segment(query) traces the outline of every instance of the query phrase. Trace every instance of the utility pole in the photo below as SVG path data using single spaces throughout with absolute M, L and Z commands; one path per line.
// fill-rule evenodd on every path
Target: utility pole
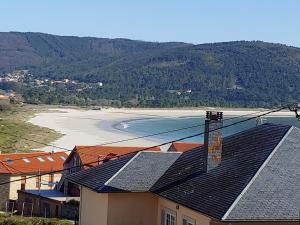
M 40 202 L 40 194 L 41 182 L 41 178 L 40 174 L 41 176 L 40 170 L 39 168 L 38 173 L 38 207 L 39 215 L 41 211 Z

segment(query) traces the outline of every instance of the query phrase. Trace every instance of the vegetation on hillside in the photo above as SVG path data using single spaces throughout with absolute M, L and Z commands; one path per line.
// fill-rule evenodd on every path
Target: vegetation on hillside
M 20 83 L 8 82 L 0 82 L 0 88 L 7 90 L 14 90 L 22 94 L 27 102 L 34 103 L 89 105 L 101 105 L 147 107 L 202 106 L 253 107 L 265 107 L 276 106 L 290 102 L 299 100 L 300 88 L 300 49 L 283 45 L 255 41 L 251 42 L 244 41 L 196 45 L 181 43 L 158 43 L 116 39 L 66 37 L 36 33 L 0 33 L 0 70 L 4 74 L 17 69 L 29 69 L 31 76 Z M 67 78 L 73 82 L 63 83 L 54 83 Z M 45 83 L 37 85 L 36 80 L 41 80 Z

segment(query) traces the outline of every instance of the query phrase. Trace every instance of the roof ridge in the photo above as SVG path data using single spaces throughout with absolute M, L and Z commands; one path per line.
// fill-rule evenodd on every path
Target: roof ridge
M 226 219 L 231 212 L 239 201 L 247 191 L 254 182 L 260 173 L 265 167 L 271 159 L 277 150 L 282 144 L 286 139 L 294 128 L 294 126 L 290 126 L 289 130 L 288 130 L 275 147 L 264 162 L 263 163 L 251 179 L 246 186 L 234 201 L 223 216 L 222 219 L 222 220 L 226 220 Z

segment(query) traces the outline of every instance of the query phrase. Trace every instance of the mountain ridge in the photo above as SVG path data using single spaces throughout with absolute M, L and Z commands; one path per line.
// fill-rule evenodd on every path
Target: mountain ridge
M 258 41 L 240 41 L 200 44 L 192 44 L 180 42 L 149 42 L 118 38 L 114 39 L 88 37 L 62 36 L 39 33 L 3 32 L 0 35 L 0 72 L 5 73 L 18 69 L 29 69 L 36 79 L 69 79 L 89 84 L 100 82 L 104 83 L 103 87 L 81 92 L 72 91 L 68 86 L 65 91 L 54 87 L 48 87 L 49 95 L 58 99 L 58 103 L 68 104 L 63 95 L 74 95 L 86 104 L 96 104 L 98 99 L 118 102 L 119 106 L 161 107 L 210 105 L 225 106 L 271 106 L 280 105 L 289 101 L 298 101 L 300 78 L 300 48 Z M 18 86 L 18 90 L 24 95 L 26 99 L 32 101 L 33 97 L 29 97 L 28 92 L 39 91 L 33 84 L 30 89 Z M 42 99 L 37 97 L 37 102 L 46 103 L 55 103 L 43 95 Z

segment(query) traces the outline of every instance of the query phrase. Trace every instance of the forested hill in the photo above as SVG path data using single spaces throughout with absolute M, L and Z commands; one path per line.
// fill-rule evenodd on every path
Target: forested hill
M 11 71 L 27 69 L 31 75 L 23 78 L 21 82 L 0 82 L 0 89 L 11 89 L 23 94 L 26 100 L 34 103 L 77 104 L 81 105 L 102 104 L 118 106 L 157 107 L 215 105 L 224 106 L 275 106 L 300 99 L 300 49 L 279 44 L 260 42 L 248 42 L 244 41 L 195 45 L 175 42 L 163 43 L 146 42 L 123 39 L 90 38 L 68 37 L 37 33 L 24 33 L 13 32 L 9 33 L 0 33 L 0 73 L 4 76 Z M 66 83 L 50 82 L 62 80 L 67 79 L 74 81 Z

